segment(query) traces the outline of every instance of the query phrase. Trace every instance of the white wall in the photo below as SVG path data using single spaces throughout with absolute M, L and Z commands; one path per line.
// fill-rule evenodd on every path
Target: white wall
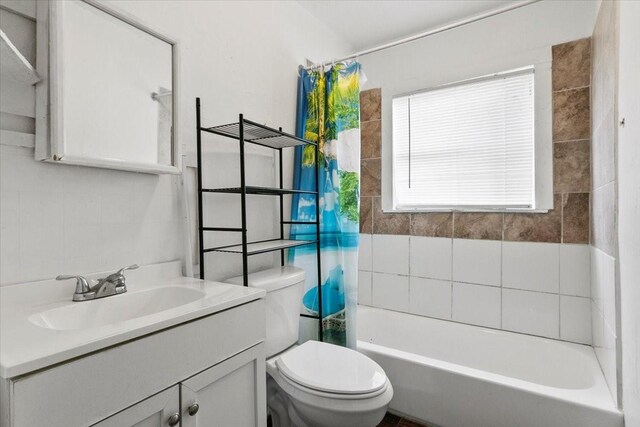
M 151 175 L 40 163 L 33 160 L 33 148 L 15 146 L 4 138 L 0 147 L 0 197 L 2 228 L 0 259 L 0 281 L 3 285 L 53 277 L 61 272 L 78 273 L 110 269 L 135 262 L 145 264 L 179 258 L 184 256 L 178 181 L 176 177 Z M 177 140 L 189 152 L 195 151 L 195 96 L 202 97 L 204 124 L 219 124 L 235 120 L 240 112 L 252 119 L 294 131 L 297 67 L 307 59 L 320 60 L 345 54 L 352 50 L 295 2 L 112 1 L 115 5 L 156 29 L 178 40 L 182 48 L 181 76 L 177 101 L 181 121 Z M 34 133 L 33 87 L 6 86 L 3 81 L 3 88 L 19 93 L 8 102 L 2 92 L 2 128 Z M 226 141 L 205 139 L 212 161 L 209 171 L 235 173 L 237 167 L 222 152 L 235 151 L 237 146 Z M 2 23 L 17 20 L 16 45 L 33 46 L 35 38 L 35 22 L 2 10 Z M 258 165 L 249 169 L 249 183 L 256 179 L 263 180 L 266 172 L 273 173 L 271 153 L 254 157 Z M 211 272 L 221 277 L 240 271 L 238 259 L 224 261 L 226 270 Z M 262 234 L 271 226 L 255 214 L 248 225 Z M 7 116 L 4 112 L 21 107 L 18 115 Z M 290 152 L 284 171 L 291 171 L 292 156 Z M 224 202 L 215 206 L 220 209 L 233 204 Z M 35 52 L 31 52 L 27 57 L 33 62 Z M 229 218 L 238 217 L 239 213 L 230 212 Z M 276 206 L 267 201 L 269 210 Z M 290 173 L 284 173 L 290 183 Z
M 619 251 L 622 348 L 622 371 L 623 403 L 626 426 L 631 427 L 640 426 L 640 265 L 640 224 L 638 220 L 640 209 L 640 137 L 640 43 L 640 1 L 622 1 L 620 5 L 618 111 L 620 120 L 625 119 L 625 126 L 618 129 L 618 195 L 619 199 L 618 216 Z
M 393 96 L 527 65 L 544 62 L 544 53 L 547 52 L 550 61 L 550 46 L 591 36 L 597 12 L 592 2 L 562 1 L 544 1 L 410 43 L 364 56 L 360 59 L 368 79 L 365 88 L 382 88 L 382 180 L 383 210 L 388 211 L 392 210 L 391 191 L 392 186 L 391 173 L 391 100 Z M 551 171 L 551 151 L 549 143 L 546 152 L 540 154 L 546 156 L 547 161 L 544 166 L 547 173 Z M 547 208 L 552 202 L 552 194 L 547 190 L 543 199 Z M 542 165 L 535 165 L 541 170 Z

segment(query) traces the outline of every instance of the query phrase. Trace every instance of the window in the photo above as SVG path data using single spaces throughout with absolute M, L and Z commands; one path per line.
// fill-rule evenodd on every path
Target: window
M 434 89 L 394 98 L 392 107 L 393 113 L 393 208 L 399 210 L 432 210 L 445 209 L 478 210 L 535 209 L 534 112 L 534 67 L 529 67 L 439 87 Z

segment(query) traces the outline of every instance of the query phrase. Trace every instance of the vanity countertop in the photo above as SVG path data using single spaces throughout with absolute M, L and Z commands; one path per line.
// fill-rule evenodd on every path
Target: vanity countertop
M 71 302 L 76 281 L 61 282 L 50 280 L 0 287 L 0 378 L 13 378 L 165 329 L 262 298 L 266 295 L 265 290 L 196 279 L 182 276 L 180 261 L 142 266 L 139 270 L 126 272 L 128 292 L 122 294 L 85 302 Z M 87 275 L 87 279 L 100 277 L 104 274 Z M 158 311 L 159 304 L 169 307 Z M 229 325 L 229 331 L 233 334 L 233 325 Z

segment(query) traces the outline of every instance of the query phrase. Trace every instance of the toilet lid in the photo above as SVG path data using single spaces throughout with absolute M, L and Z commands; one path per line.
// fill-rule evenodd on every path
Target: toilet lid
M 278 370 L 289 379 L 306 387 L 325 392 L 340 394 L 367 394 L 381 389 L 387 383 L 386 375 L 381 367 L 375 362 L 357 351 L 335 345 L 314 341 L 309 341 L 285 353 L 276 360 Z

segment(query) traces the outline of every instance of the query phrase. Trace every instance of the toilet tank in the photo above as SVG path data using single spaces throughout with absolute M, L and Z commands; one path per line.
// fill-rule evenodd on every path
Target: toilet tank
M 266 308 L 266 332 L 265 349 L 267 358 L 279 353 L 296 343 L 299 335 L 299 316 L 305 278 L 305 270 L 292 266 L 282 266 L 248 274 L 248 286 L 263 289 L 267 292 L 265 304 Z M 239 285 L 243 285 L 243 276 L 238 276 L 226 280 L 226 282 Z

